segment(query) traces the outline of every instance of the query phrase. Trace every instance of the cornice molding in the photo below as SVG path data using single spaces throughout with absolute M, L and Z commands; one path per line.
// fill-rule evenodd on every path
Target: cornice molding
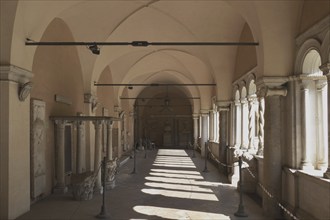
M 33 73 L 29 71 L 13 65 L 8 65 L 4 66 L 0 66 L 0 81 L 11 81 L 16 82 L 20 84 L 24 84 L 30 81 L 31 77 L 32 79 L 34 75 Z

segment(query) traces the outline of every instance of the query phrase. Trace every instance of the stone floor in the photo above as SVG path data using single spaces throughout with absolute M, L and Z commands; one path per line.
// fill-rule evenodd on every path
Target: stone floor
M 221 220 L 230 219 L 269 219 L 262 215 L 262 209 L 249 196 L 244 196 L 244 202 L 245 210 L 249 217 L 247 218 L 241 218 L 234 216 L 238 207 L 239 195 L 235 187 L 227 183 L 225 176 L 221 175 L 213 165 L 209 163 L 208 168 L 209 172 L 202 172 L 204 168 L 204 162 L 196 152 L 196 158 L 191 158 L 191 151 L 168 149 L 161 149 L 157 150 L 149 151 L 146 160 L 144 152 L 138 152 L 136 159 L 136 174 L 131 174 L 133 167 L 133 159 L 129 159 L 120 169 L 117 178 L 117 186 L 112 190 L 106 192 L 106 209 L 109 219 L 204 219 L 202 220 L 215 219 Z M 79 219 L 81 220 L 94 219 L 101 209 L 102 196 L 99 194 L 94 196 L 93 200 L 85 201 L 74 201 L 71 194 L 63 195 L 52 195 L 45 199 L 31 206 L 31 211 L 18 218 L 19 220 L 74 219 Z

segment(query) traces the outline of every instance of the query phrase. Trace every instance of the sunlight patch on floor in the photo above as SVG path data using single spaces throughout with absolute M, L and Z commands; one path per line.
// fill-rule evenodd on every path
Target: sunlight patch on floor
M 141 191 L 147 194 L 156 195 L 160 195 L 168 197 L 178 198 L 191 199 L 201 200 L 212 201 L 219 201 L 216 196 L 212 193 L 201 193 L 189 191 L 188 192 L 172 190 L 158 189 L 142 189 Z
M 202 179 L 204 178 L 200 175 L 196 175 L 182 174 L 165 173 L 151 172 L 150 171 L 150 175 L 155 176 L 169 177 L 176 178 L 194 179 Z
M 188 154 L 184 151 L 186 150 L 174 149 L 159 149 L 157 154 L 160 155 L 167 155 L 172 156 L 170 155 L 177 156 L 188 156 Z
M 179 178 L 170 178 L 162 177 L 148 176 L 144 178 L 147 180 L 157 182 L 169 183 L 186 184 L 192 185 L 209 186 L 216 186 L 223 185 L 222 183 L 218 182 L 199 181 L 192 180 Z
M 152 172 L 157 172 L 172 173 L 178 173 L 187 174 L 196 175 L 200 175 L 200 172 L 196 171 L 181 170 L 177 170 L 163 169 L 151 169 Z
M 196 168 L 195 166 L 183 165 L 176 165 L 172 164 L 174 165 L 170 164 L 160 164 L 157 163 L 153 164 L 153 166 L 162 167 L 171 167 L 175 168 L 173 167 L 178 168 Z
M 159 188 L 170 189 L 186 191 L 202 192 L 206 192 L 213 193 L 213 192 L 211 189 L 199 187 L 199 186 L 188 185 L 178 184 L 162 183 L 150 182 L 146 182 L 145 185 L 150 187 Z
M 151 216 L 155 216 L 167 219 L 194 219 L 199 220 L 204 219 L 211 220 L 209 219 L 224 220 L 229 220 L 230 218 L 231 217 L 222 214 L 206 212 L 196 211 L 186 210 L 182 209 L 168 208 L 152 206 L 136 206 L 132 208 L 137 212 L 142 214 Z

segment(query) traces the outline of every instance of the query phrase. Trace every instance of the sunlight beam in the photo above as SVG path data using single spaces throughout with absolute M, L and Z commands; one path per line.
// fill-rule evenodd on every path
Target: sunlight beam
M 168 197 L 178 198 L 189 199 L 199 200 L 212 201 L 219 201 L 216 196 L 212 193 L 211 194 L 207 193 L 193 192 L 186 192 L 173 190 L 155 189 L 142 189 L 141 191 L 147 194 L 156 195 L 160 195 Z
M 200 186 L 189 185 L 175 184 L 165 183 L 147 182 L 146 181 L 145 185 L 151 187 L 158 188 L 169 189 L 173 189 L 187 191 L 202 192 L 206 192 L 213 193 L 213 191 L 211 189 L 199 187 Z
M 218 220 L 231 220 L 230 216 L 225 215 L 221 214 L 215 213 L 196 211 L 186 210 L 182 209 L 168 208 L 152 206 L 134 206 L 133 209 L 138 213 L 150 216 L 155 216 L 166 219 L 194 219 L 199 220 L 204 219 L 213 220 L 211 219 Z

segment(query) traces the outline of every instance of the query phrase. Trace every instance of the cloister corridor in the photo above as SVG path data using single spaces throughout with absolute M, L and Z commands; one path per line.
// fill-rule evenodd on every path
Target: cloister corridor
M 175 149 L 159 149 L 147 151 L 147 159 L 144 151 L 137 151 L 136 162 L 136 173 L 132 174 L 134 159 L 128 159 L 119 169 L 116 181 L 116 188 L 106 192 L 106 210 L 109 217 L 106 219 L 216 219 L 220 220 L 233 219 L 243 219 L 233 216 L 238 207 L 239 194 L 234 186 L 227 183 L 227 179 L 224 175 L 220 174 L 217 168 L 210 163 L 207 164 L 209 172 L 203 172 L 204 166 L 204 161 L 197 152 L 193 159 L 191 150 Z M 99 193 L 95 195 L 93 199 L 88 201 L 74 201 L 70 192 L 63 195 L 52 195 L 42 200 L 31 206 L 31 211 L 20 217 L 19 220 L 72 219 L 96 219 L 95 217 L 100 211 L 101 207 L 102 197 Z M 249 215 L 247 219 L 266 219 L 262 215 L 262 209 L 255 201 L 248 196 L 244 195 L 244 202 L 245 210 Z

